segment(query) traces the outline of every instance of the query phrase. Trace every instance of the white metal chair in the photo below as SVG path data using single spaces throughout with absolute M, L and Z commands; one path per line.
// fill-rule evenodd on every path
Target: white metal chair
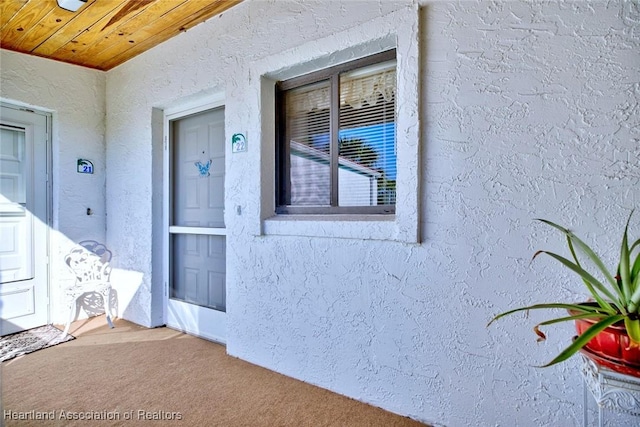
M 67 335 L 72 321 L 78 316 L 80 308 L 78 298 L 95 292 L 102 296 L 107 322 L 110 328 L 114 328 L 111 318 L 111 305 L 110 301 L 112 288 L 110 280 L 111 267 L 109 263 L 113 254 L 102 244 L 91 240 L 81 242 L 65 256 L 65 262 L 76 278 L 74 285 L 64 289 L 69 311 L 69 317 L 62 335 L 63 337 Z

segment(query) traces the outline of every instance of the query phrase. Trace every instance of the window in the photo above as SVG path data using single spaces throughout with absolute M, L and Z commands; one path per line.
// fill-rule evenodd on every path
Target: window
M 310 74 L 277 83 L 276 150 L 276 213 L 323 214 L 335 213 L 390 214 L 395 213 L 396 191 L 396 70 L 395 49 Z

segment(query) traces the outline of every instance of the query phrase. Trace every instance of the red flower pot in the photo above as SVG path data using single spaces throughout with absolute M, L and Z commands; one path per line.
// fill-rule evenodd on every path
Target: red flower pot
M 623 323 L 617 323 L 605 329 L 589 341 L 583 349 L 582 353 L 591 358 L 595 361 L 615 371 L 633 375 L 640 376 L 640 346 L 631 342 Z M 598 321 L 594 319 L 580 319 L 575 321 L 577 333 L 581 334 Z

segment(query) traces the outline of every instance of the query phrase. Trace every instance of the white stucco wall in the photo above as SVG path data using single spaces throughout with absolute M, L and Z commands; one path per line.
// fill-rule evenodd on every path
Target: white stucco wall
M 4 102 L 52 113 L 52 226 L 50 231 L 51 299 L 50 320 L 59 324 L 67 320 L 68 314 L 62 303 L 60 289 L 71 282 L 73 278 L 64 264 L 63 258 L 73 243 L 89 239 L 104 242 L 106 237 L 105 185 L 106 179 L 105 146 L 105 73 L 0 49 L 0 99 Z M 89 159 L 93 162 L 95 170 L 93 175 L 76 173 L 76 163 L 79 158 Z M 91 209 L 93 215 L 87 215 L 87 208 Z
M 249 130 L 249 152 L 227 156 L 228 291 L 228 351 L 235 356 L 413 418 L 443 425 L 580 425 L 582 414 L 582 386 L 576 359 L 545 370 L 531 367 L 548 361 L 573 335 L 570 326 L 554 328 L 547 343 L 537 345 L 530 329 L 538 315 L 515 322 L 503 321 L 488 330 L 484 327 L 492 315 L 515 305 L 564 298 L 583 299 L 580 283 L 545 258 L 529 264 L 532 253 L 539 248 L 562 250 L 563 239 L 532 219 L 540 216 L 570 225 L 613 259 L 623 223 L 630 209 L 640 202 L 640 14 L 634 2 L 420 2 L 420 82 L 421 244 L 397 240 L 261 235 L 261 188 L 272 188 L 271 175 L 263 166 L 270 148 L 261 149 L 265 117 L 272 117 L 251 71 L 275 58 L 310 58 L 310 48 L 325 51 L 365 41 L 356 29 L 369 32 L 374 21 L 383 32 L 394 25 L 388 17 L 405 2 L 369 1 L 290 1 L 247 1 L 107 73 L 107 235 L 120 275 L 116 288 L 126 302 L 121 309 L 126 318 L 145 325 L 161 324 L 161 272 L 151 250 L 158 249 L 158 159 L 163 153 L 158 111 L 225 91 L 227 135 Z M 640 232 L 637 216 L 631 234 Z

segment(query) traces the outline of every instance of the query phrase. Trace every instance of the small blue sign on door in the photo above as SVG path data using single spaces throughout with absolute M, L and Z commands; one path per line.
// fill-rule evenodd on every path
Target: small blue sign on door
M 93 174 L 94 172 L 94 167 L 92 162 L 88 160 L 84 159 L 78 159 L 77 162 L 77 173 Z

